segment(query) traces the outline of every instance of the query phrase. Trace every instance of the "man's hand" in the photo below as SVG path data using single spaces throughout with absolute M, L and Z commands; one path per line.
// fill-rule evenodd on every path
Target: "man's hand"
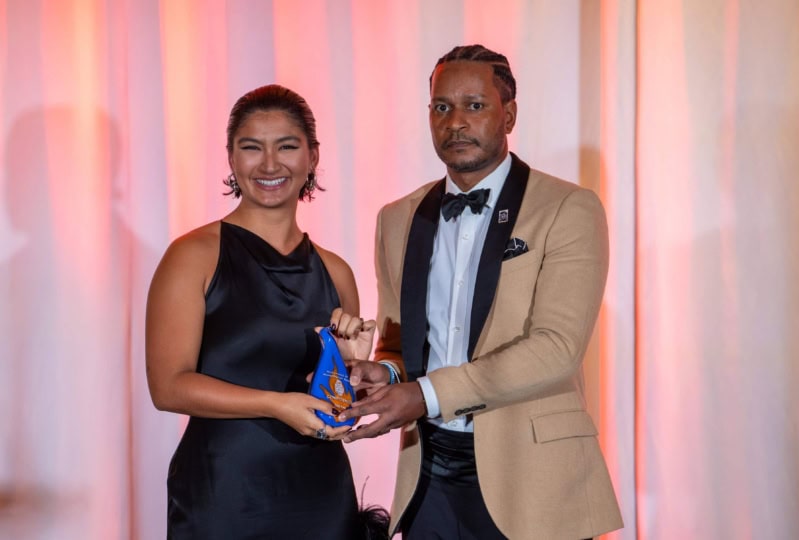
M 349 363 L 348 367 L 350 370 L 350 382 L 356 391 L 365 390 L 370 394 L 377 388 L 388 385 L 390 381 L 390 373 L 387 367 L 377 362 L 371 361 L 357 361 Z
M 371 423 L 362 425 L 347 434 L 344 438 L 345 443 L 364 438 L 373 438 L 387 433 L 392 429 L 400 427 L 425 415 L 425 407 L 423 395 L 420 385 L 415 382 L 383 386 L 364 399 L 353 403 L 352 407 L 341 413 L 339 419 L 343 421 L 348 418 L 364 416 L 375 414 L 379 417 Z

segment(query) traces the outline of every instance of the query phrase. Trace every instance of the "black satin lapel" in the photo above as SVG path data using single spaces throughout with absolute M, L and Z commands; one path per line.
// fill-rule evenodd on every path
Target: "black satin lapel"
M 516 155 L 511 153 L 512 159 L 511 167 L 492 214 L 478 268 L 471 317 L 468 352 L 470 361 L 494 299 L 504 251 L 516 221 L 527 184 L 530 171 L 529 166 L 519 159 Z M 506 210 L 509 218 L 503 223 L 499 223 L 499 212 Z
M 401 343 L 403 359 L 408 377 L 412 381 L 424 374 L 427 360 L 425 350 L 427 327 L 426 303 L 429 272 L 435 237 L 439 220 L 441 201 L 444 190 L 444 179 L 433 186 L 420 203 L 414 215 L 409 233 L 403 268 L 400 303 L 401 317 Z

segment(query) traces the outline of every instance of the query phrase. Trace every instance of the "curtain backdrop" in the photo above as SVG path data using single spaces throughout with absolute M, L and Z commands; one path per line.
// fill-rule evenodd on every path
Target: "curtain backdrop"
M 519 113 L 510 148 L 533 166 L 595 190 L 606 204 L 611 234 L 611 269 L 602 313 L 585 366 L 589 399 L 627 526 L 612 539 L 791 539 L 799 537 L 799 336 L 799 219 L 795 210 L 799 203 L 799 4 L 794 0 L 373 0 L 0 0 L 0 537 L 42 539 L 152 539 L 165 537 L 166 469 L 186 418 L 154 410 L 146 388 L 143 348 L 144 306 L 149 279 L 170 240 L 233 209 L 220 180 L 226 175 L 225 126 L 230 107 L 240 94 L 276 81 L 306 96 L 318 119 L 323 193 L 300 209 L 300 225 L 320 244 L 344 256 L 357 274 L 364 316 L 375 316 L 373 233 L 378 208 L 445 172 L 432 149 L 427 121 L 428 77 L 436 59 L 457 44 L 478 42 L 507 54 L 517 78 Z M 393 435 L 348 446 L 362 502 L 390 505 L 398 441 Z

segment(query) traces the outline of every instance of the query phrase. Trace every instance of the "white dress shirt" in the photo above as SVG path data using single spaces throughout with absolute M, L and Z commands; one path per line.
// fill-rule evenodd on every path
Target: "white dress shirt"
M 427 338 L 430 348 L 427 369 L 428 373 L 443 367 L 460 365 L 468 362 L 469 331 L 475 284 L 480 258 L 494 208 L 511 166 L 511 158 L 509 153 L 499 166 L 469 191 L 490 188 L 487 206 L 480 214 L 473 214 L 470 208 L 466 207 L 461 215 L 446 222 L 441 215 L 435 237 L 428 282 L 426 311 L 429 328 Z M 471 416 L 462 416 L 445 423 L 440 417 L 439 403 L 431 381 L 425 376 L 417 379 L 423 391 L 430 421 L 440 427 L 458 431 L 473 432 Z M 463 193 L 447 175 L 446 182 L 446 191 L 454 194 Z

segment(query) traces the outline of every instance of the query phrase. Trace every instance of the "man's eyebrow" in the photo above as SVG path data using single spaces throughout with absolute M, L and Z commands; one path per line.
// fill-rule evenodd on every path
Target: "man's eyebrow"
M 458 99 L 464 99 L 468 100 L 479 99 L 485 99 L 487 94 L 477 93 L 475 94 L 466 94 L 459 97 Z M 452 101 L 454 100 L 448 97 L 438 96 L 433 96 L 430 100 L 437 101 Z

